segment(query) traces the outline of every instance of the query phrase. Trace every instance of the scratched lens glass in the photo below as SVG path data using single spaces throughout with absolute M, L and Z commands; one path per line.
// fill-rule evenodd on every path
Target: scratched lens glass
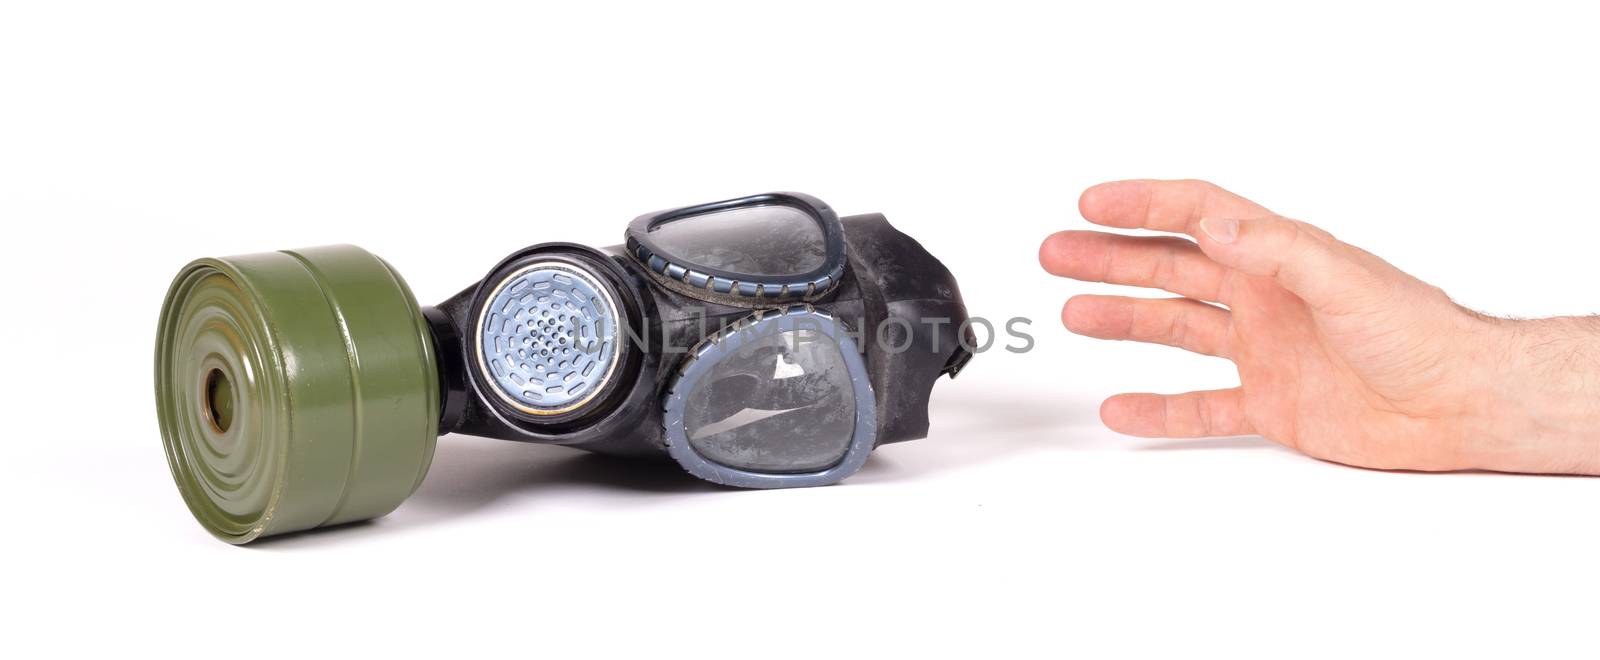
M 852 383 L 838 343 L 817 330 L 798 329 L 786 331 L 768 331 L 770 336 L 744 340 L 739 349 L 720 358 L 685 398 L 685 428 L 690 446 L 707 459 L 738 469 L 780 473 L 807 472 L 825 469 L 839 462 L 847 451 L 854 432 L 856 408 Z
M 825 243 L 823 233 L 817 222 L 803 210 L 781 205 L 767 205 L 731 209 L 687 217 L 654 226 L 649 231 L 651 239 L 666 253 L 680 263 L 744 275 L 769 277 L 803 274 L 819 268 L 825 261 Z

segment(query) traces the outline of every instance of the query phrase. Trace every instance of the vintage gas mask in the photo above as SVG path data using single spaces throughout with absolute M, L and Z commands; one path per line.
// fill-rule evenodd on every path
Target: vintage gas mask
M 239 543 L 274 534 L 376 517 L 393 510 L 422 483 L 439 435 L 454 433 L 563 445 L 612 455 L 669 457 L 697 478 L 749 489 L 833 484 L 858 470 L 876 445 L 926 436 L 930 390 L 940 375 L 955 375 L 972 355 L 971 332 L 955 280 L 940 262 L 878 214 L 840 218 L 822 201 L 798 193 L 773 193 L 647 214 L 629 224 L 624 245 L 598 249 L 567 243 L 546 243 L 519 250 L 491 269 L 488 276 L 435 307 L 419 307 L 401 277 L 383 260 L 350 245 L 195 260 L 176 277 L 161 314 L 156 353 L 157 404 L 167 455 L 184 500 L 203 525 L 224 541 Z

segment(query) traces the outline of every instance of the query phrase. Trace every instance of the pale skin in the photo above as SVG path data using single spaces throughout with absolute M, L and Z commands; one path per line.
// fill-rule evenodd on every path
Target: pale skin
M 1241 378 L 1239 387 L 1178 394 L 1131 393 L 1114 395 L 1101 405 L 1100 417 L 1111 430 L 1135 436 L 1172 438 L 1260 435 L 1314 457 L 1359 467 L 1429 471 L 1475 470 L 1600 475 L 1600 321 L 1583 316 L 1518 321 L 1494 318 L 1461 307 L 1438 289 L 1311 224 L 1279 216 L 1252 201 L 1205 182 L 1136 180 L 1105 183 L 1087 189 L 1079 200 L 1080 213 L 1091 223 L 1122 229 L 1144 229 L 1187 236 L 1133 236 L 1092 231 L 1062 231 L 1048 237 L 1040 248 L 1040 262 L 1050 273 L 1075 279 L 1160 289 L 1181 297 L 1156 299 L 1095 295 L 1072 296 L 1061 313 L 1068 330 L 1089 337 L 1163 344 L 1233 361 Z

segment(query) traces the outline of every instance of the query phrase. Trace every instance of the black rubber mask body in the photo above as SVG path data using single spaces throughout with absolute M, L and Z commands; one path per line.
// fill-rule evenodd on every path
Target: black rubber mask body
M 821 202 L 796 194 L 775 194 L 651 214 L 635 222 L 631 232 L 646 231 L 651 219 L 686 213 L 692 223 L 707 215 L 711 221 L 674 232 L 647 248 L 635 243 L 598 249 L 563 243 L 538 244 L 507 257 L 488 277 L 427 312 L 439 345 L 446 385 L 441 431 L 561 445 L 626 456 L 672 456 L 697 476 L 729 485 L 756 487 L 823 485 L 848 476 L 877 444 L 925 437 L 928 427 L 927 403 L 933 384 L 942 374 L 957 372 L 969 356 L 962 334 L 966 315 L 953 275 L 915 241 L 875 214 L 846 217 L 830 225 L 804 216 L 814 208 L 832 214 Z M 577 409 L 549 414 L 533 413 L 504 396 L 506 381 L 483 363 L 483 323 L 497 288 L 532 264 L 569 263 L 589 274 L 615 302 L 620 316 L 617 351 L 603 367 L 613 369 L 611 379 L 592 381 L 593 397 Z M 838 231 L 837 263 L 830 263 L 823 234 Z M 540 375 L 563 364 L 559 359 L 527 374 Z M 730 275 L 720 281 L 694 267 Z

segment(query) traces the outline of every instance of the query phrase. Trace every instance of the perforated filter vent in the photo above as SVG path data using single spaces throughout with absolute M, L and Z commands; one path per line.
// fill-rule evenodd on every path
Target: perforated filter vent
M 567 262 L 548 261 L 531 263 L 501 281 L 481 313 L 477 333 L 479 367 L 500 397 L 518 409 L 534 415 L 556 415 L 579 409 L 601 391 L 617 369 L 619 321 L 617 304 L 595 276 Z

